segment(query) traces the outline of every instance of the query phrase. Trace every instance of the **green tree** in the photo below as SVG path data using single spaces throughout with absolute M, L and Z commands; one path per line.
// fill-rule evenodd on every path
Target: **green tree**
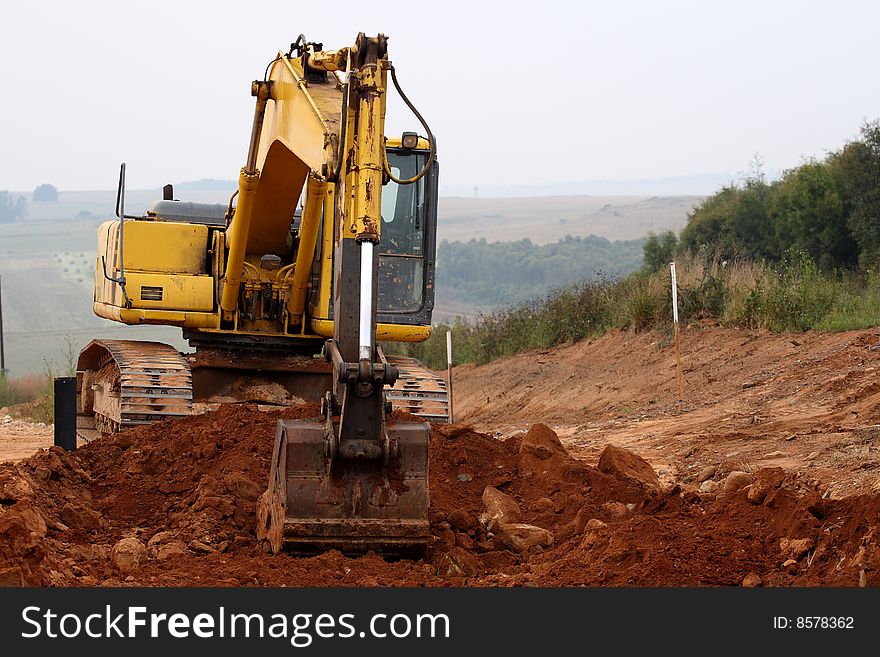
M 674 258 L 678 248 L 678 239 L 673 231 L 669 230 L 658 235 L 650 232 L 643 246 L 643 259 L 642 272 L 646 274 L 651 274 L 667 266 Z
M 849 143 L 828 158 L 830 169 L 842 194 L 842 200 L 850 232 L 859 249 L 858 262 L 861 267 L 875 269 L 880 261 L 880 120 L 864 123 L 861 129 L 861 139 Z
M 16 220 L 25 216 L 27 211 L 27 204 L 25 198 L 21 196 L 12 195 L 7 191 L 0 191 L 0 223 L 17 221 Z
M 32 196 L 32 200 L 35 202 L 58 202 L 58 190 L 53 184 L 41 184 L 34 189 Z
M 781 251 L 780 257 L 784 257 L 786 252 L 806 254 L 824 270 L 828 271 L 836 267 L 850 267 L 856 265 L 858 257 L 858 248 L 849 231 L 843 200 L 829 165 L 811 159 L 799 167 L 786 172 L 781 180 L 773 186 L 771 212 L 776 229 L 777 242 Z
M 758 259 L 776 257 L 776 248 L 773 224 L 769 215 L 770 188 L 761 175 L 750 176 L 741 186 L 732 183 L 705 200 L 688 215 L 688 222 L 681 234 L 680 243 L 684 251 L 695 252 L 707 248 L 718 253 L 720 257 L 729 258 L 739 255 L 747 255 Z

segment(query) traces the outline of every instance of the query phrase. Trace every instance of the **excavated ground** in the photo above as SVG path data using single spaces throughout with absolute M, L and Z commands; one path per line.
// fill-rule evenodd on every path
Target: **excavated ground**
M 50 448 L 18 462 L 0 464 L 0 585 L 123 586 L 257 585 L 262 586 L 529 586 L 880 585 L 878 538 L 880 495 L 871 491 L 857 463 L 873 463 L 874 434 L 864 430 L 877 416 L 870 401 L 877 392 L 869 374 L 880 333 L 865 332 L 834 337 L 797 337 L 821 344 L 791 367 L 782 360 L 761 379 L 759 370 L 730 374 L 729 397 L 710 403 L 723 389 L 707 385 L 687 410 L 649 400 L 663 393 L 659 386 L 632 387 L 631 405 L 640 407 L 651 436 L 691 415 L 702 429 L 667 431 L 668 451 L 644 442 L 653 470 L 632 451 L 604 447 L 607 442 L 633 446 L 637 417 L 616 425 L 613 412 L 599 411 L 579 433 L 566 424 L 557 432 L 542 423 L 498 438 L 466 424 L 433 427 L 430 471 L 432 544 L 424 560 L 388 561 L 372 554 L 353 559 L 334 551 L 312 558 L 270 554 L 255 536 L 255 501 L 266 485 L 276 422 L 280 418 L 315 418 L 315 404 L 268 412 L 251 405 L 226 405 L 206 414 L 144 427 L 96 440 L 72 454 Z M 820 432 L 832 405 L 860 432 L 859 452 L 836 471 L 835 482 L 858 469 L 860 495 L 831 494 L 823 468 L 781 468 L 772 460 L 724 458 L 732 443 L 749 441 L 732 430 L 708 433 L 706 414 L 717 408 L 719 427 L 736 395 L 749 400 L 758 386 L 774 386 L 762 409 L 782 405 L 785 389 L 800 392 L 814 380 L 825 395 L 792 395 L 786 410 L 808 397 L 802 414 L 815 420 Z M 753 422 L 745 425 L 759 454 L 767 441 L 781 440 L 792 454 L 800 441 L 814 451 L 822 436 L 802 428 L 791 441 L 772 414 L 773 430 L 760 435 Z M 595 343 L 566 348 L 605 351 L 606 367 L 613 367 L 613 352 L 627 336 L 615 335 L 597 347 Z M 667 360 L 669 348 L 646 344 L 641 351 Z M 524 422 L 522 413 L 492 419 L 497 426 Z M 777 337 L 762 335 L 746 344 L 764 341 L 769 353 Z M 590 383 L 568 380 L 568 389 L 582 385 L 586 405 Z M 487 370 L 479 367 L 466 376 L 478 382 Z M 716 333 L 717 342 L 728 345 L 735 337 Z M 479 394 L 495 394 L 485 379 Z M 839 431 L 827 438 L 829 446 L 840 442 Z M 574 401 L 557 393 L 557 406 Z M 474 406 L 469 416 L 485 426 Z M 852 404 L 863 410 L 854 420 Z M 572 363 L 564 351 L 558 362 Z M 636 358 L 633 344 L 626 358 Z

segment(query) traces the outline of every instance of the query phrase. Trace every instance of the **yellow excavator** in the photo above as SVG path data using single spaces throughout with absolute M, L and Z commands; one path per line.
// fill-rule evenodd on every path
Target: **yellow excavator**
M 438 173 L 435 141 L 428 125 L 400 88 L 384 35 L 368 37 L 361 33 L 352 46 L 330 51 L 301 37 L 270 61 L 262 79 L 251 83 L 256 105 L 246 163 L 228 205 L 176 201 L 171 185 L 143 216 L 125 215 L 125 164 L 121 167 L 115 219 L 99 226 L 93 311 L 100 317 L 130 325 L 179 325 L 195 353 L 181 354 L 168 344 L 95 339 L 80 352 L 77 370 L 78 427 L 106 433 L 192 413 L 194 400 L 229 399 L 262 402 L 258 390 L 281 389 L 292 398 L 321 401 L 323 421 L 278 421 L 268 488 L 258 502 L 258 536 L 268 540 L 274 553 L 286 548 L 305 552 L 333 548 L 349 552 L 373 550 L 398 554 L 422 551 L 428 542 L 428 423 L 449 420 L 446 382 L 415 360 L 384 355 L 381 341 L 419 342 L 430 336 L 434 293 Z M 389 79 L 427 133 L 405 132 L 398 138 L 385 138 L 384 129 Z M 394 407 L 425 419 L 392 420 Z

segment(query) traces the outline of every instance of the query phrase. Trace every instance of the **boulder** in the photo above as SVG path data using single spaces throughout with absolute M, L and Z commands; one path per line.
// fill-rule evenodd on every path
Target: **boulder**
M 519 451 L 521 455 L 527 454 L 545 460 L 557 455 L 566 456 L 567 452 L 555 432 L 544 424 L 538 423 L 531 427 L 521 442 Z
M 715 466 L 709 466 L 701 470 L 696 479 L 697 483 L 702 483 L 714 477 L 716 469 Z
M 810 550 L 814 547 L 815 543 L 812 538 L 791 539 L 783 537 L 780 541 L 780 549 L 783 555 L 786 560 L 790 559 L 799 560 Z
M 0 516 L 0 544 L 10 552 L 14 554 L 20 554 L 31 550 L 40 544 L 47 534 L 47 526 L 41 514 L 31 506 L 30 501 L 19 501 Z
M 765 468 L 758 471 L 755 476 L 755 479 L 749 488 L 747 494 L 747 498 L 752 502 L 756 504 L 760 504 L 766 499 L 770 492 L 782 485 L 785 477 L 785 471 L 779 467 L 773 468 Z
M 457 509 L 448 514 L 448 521 L 452 527 L 461 531 L 468 531 L 476 526 L 476 521 L 471 515 L 462 509 Z
M 469 577 L 477 575 L 480 570 L 480 564 L 476 557 L 460 547 L 456 547 L 451 550 L 441 555 L 436 564 L 437 571 L 439 575 L 449 577 Z
M 147 559 L 147 548 L 141 541 L 133 537 L 128 537 L 122 539 L 115 544 L 111 550 L 111 559 L 114 564 L 120 571 L 124 573 L 136 571 Z
M 659 489 L 660 483 L 656 473 L 649 463 L 637 454 L 626 449 L 608 444 L 604 449 L 599 459 L 598 468 L 601 472 L 608 474 L 622 481 L 635 480 L 644 486 Z
M 704 481 L 700 484 L 699 491 L 702 493 L 712 493 L 716 491 L 719 487 L 719 483 L 711 479 Z
M 25 586 L 25 578 L 23 569 L 19 566 L 14 566 L 0 569 L 0 587 L 6 588 L 9 587 L 21 587 Z
M 502 525 L 501 530 L 498 536 L 503 544 L 510 549 L 517 552 L 524 552 L 535 546 L 548 547 L 553 544 L 554 538 L 552 533 L 548 530 L 532 525 L 521 523 L 510 523 Z
M 101 515 L 95 511 L 84 507 L 72 504 L 68 501 L 61 510 L 59 515 L 64 524 L 70 527 L 84 531 L 89 531 L 97 529 L 101 526 Z
M 31 498 L 34 493 L 33 488 L 29 482 L 23 477 L 15 473 L 4 473 L 5 476 L 0 480 L 0 499 L 16 501 Z
M 745 576 L 742 582 L 742 587 L 749 588 L 759 587 L 763 584 L 761 578 L 756 572 L 751 572 Z
M 749 485 L 754 481 L 754 477 L 749 473 L 742 471 L 732 471 L 725 479 L 723 485 L 723 491 L 726 493 L 733 493 Z
M 170 531 L 160 531 L 153 535 L 147 542 L 147 548 L 150 550 L 157 550 L 159 546 L 174 539 L 174 533 Z
M 613 518 L 621 518 L 626 516 L 629 512 L 626 504 L 622 502 L 615 502 L 607 502 L 602 504 L 601 508 Z
M 487 486 L 484 490 L 482 500 L 486 508 L 485 512 L 480 515 L 479 521 L 487 531 L 496 531 L 505 524 L 519 522 L 522 512 L 515 499 L 491 486 Z
M 240 473 L 233 473 L 224 474 L 223 481 L 227 490 L 238 498 L 248 501 L 256 501 L 264 490 L 257 484 Z
M 175 540 L 164 544 L 158 549 L 157 558 L 159 561 L 163 561 L 185 555 L 187 551 L 185 545 L 180 541 Z

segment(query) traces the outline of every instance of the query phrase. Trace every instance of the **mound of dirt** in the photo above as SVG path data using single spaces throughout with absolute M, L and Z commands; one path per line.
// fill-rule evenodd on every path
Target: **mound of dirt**
M 360 586 L 537 585 L 739 585 L 745 580 L 771 585 L 880 585 L 877 524 L 880 520 L 880 496 L 828 500 L 781 470 L 759 471 L 753 484 L 728 495 L 700 494 L 691 486 L 647 486 L 636 477 L 607 474 L 570 455 L 550 428 L 537 424 L 527 433 L 499 441 L 466 425 L 434 426 L 431 437 L 430 472 L 432 544 L 423 559 L 389 561 L 373 554 L 352 558 L 333 551 L 311 558 L 269 554 L 255 536 L 255 501 L 266 485 L 277 419 L 318 417 L 316 404 L 265 412 L 252 405 L 229 405 L 205 414 L 152 425 L 97 439 L 73 454 L 52 447 L 18 463 L 0 465 L 0 581 L 4 585 L 123 586 L 184 585 Z M 508 509 L 492 522 L 487 521 L 486 504 Z

